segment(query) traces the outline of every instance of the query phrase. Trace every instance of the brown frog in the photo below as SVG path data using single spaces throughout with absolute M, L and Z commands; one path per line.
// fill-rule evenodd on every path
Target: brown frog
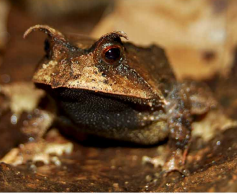
M 28 29 L 24 35 L 24 38 L 33 31 L 42 31 L 48 35 L 45 44 L 45 48 L 46 54 L 41 62 L 33 77 L 33 81 L 37 87 L 44 89 L 56 102 L 59 116 L 64 122 L 69 123 L 74 126 L 74 129 L 84 132 L 104 137 L 143 144 L 154 144 L 169 137 L 168 145 L 170 150 L 163 169 L 167 172 L 175 170 L 181 171 L 183 167 L 190 143 L 191 135 L 191 125 L 193 121 L 193 115 L 201 114 L 205 113 L 216 104 L 209 90 L 204 86 L 191 81 L 180 83 L 177 81 L 163 49 L 157 46 L 153 45 L 147 48 L 136 46 L 128 42 L 122 42 L 121 38 L 127 39 L 126 33 L 120 31 L 108 33 L 96 41 L 85 37 L 67 36 L 48 26 L 42 25 L 37 25 Z

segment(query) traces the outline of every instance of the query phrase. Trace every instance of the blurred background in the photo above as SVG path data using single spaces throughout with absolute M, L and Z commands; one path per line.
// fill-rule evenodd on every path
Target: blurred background
M 115 30 L 121 30 L 127 33 L 130 41 L 140 45 L 144 45 L 157 44 L 166 49 L 167 54 L 176 74 L 179 79 L 187 78 L 196 79 L 208 79 L 217 74 L 224 77 L 228 75 L 233 64 L 235 47 L 237 43 L 237 1 L 233 0 L 161 0 L 157 1 L 151 0 L 118 0 L 114 1 L 108 0 L 50 0 L 22 0 L 20 1 L 0 0 L 0 83 L 7 83 L 13 81 L 29 81 L 37 63 L 43 55 L 43 43 L 45 38 L 44 34 L 38 33 L 32 34 L 26 41 L 22 37 L 24 31 L 31 26 L 37 24 L 47 24 L 65 33 L 76 33 L 89 35 L 97 38 L 106 33 Z

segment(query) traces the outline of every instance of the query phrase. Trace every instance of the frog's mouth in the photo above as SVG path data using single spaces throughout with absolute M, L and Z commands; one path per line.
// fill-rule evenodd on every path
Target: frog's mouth
M 127 96 L 110 93 L 99 92 L 91 90 L 81 89 L 69 88 L 63 87 L 53 88 L 49 85 L 47 85 L 39 83 L 35 83 L 36 87 L 40 89 L 42 89 L 50 96 L 57 101 L 64 100 L 83 103 L 83 100 L 88 100 L 94 103 L 102 104 L 102 100 L 104 104 L 104 105 L 109 103 L 105 100 L 113 100 L 115 103 L 110 104 L 114 106 L 117 103 L 123 104 L 127 104 L 131 107 L 137 107 L 138 109 L 142 109 L 150 111 L 155 108 L 156 107 L 153 107 L 154 104 L 157 108 L 157 103 L 155 98 L 153 99 L 145 99 L 132 96 Z M 91 99 L 92 95 L 94 97 Z

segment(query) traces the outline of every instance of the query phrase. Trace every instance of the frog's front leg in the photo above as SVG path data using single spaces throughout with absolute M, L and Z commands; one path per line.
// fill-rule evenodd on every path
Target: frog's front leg
M 169 131 L 169 140 L 168 145 L 170 150 L 167 158 L 166 162 L 163 167 L 164 171 L 167 172 L 177 170 L 181 172 L 184 165 L 185 160 L 187 153 L 191 136 L 191 128 L 192 118 L 190 108 L 191 110 L 191 104 L 188 92 L 182 86 L 182 84 L 177 84 L 168 96 L 166 100 L 165 107 L 167 115 L 167 120 Z
M 165 107 L 167 115 L 167 121 L 169 129 L 169 140 L 168 145 L 170 150 L 165 164 L 163 168 L 166 172 L 177 170 L 182 172 L 184 166 L 190 143 L 191 137 L 193 114 L 202 114 L 208 111 L 211 107 L 215 107 L 217 104 L 212 95 L 209 89 L 203 84 L 195 82 L 186 82 L 182 83 L 178 83 L 174 86 L 172 91 L 168 95 Z

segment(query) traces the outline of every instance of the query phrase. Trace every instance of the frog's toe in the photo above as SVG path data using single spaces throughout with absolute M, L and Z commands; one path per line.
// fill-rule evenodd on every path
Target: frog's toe
M 186 170 L 184 165 L 185 163 L 186 153 L 184 154 L 182 154 L 181 150 L 177 149 L 176 151 L 171 153 L 167 158 L 167 159 L 162 168 L 163 169 L 163 173 L 167 175 L 169 173 L 175 171 L 177 171 L 186 176 L 190 175 L 189 174 L 189 171 L 187 169 Z

